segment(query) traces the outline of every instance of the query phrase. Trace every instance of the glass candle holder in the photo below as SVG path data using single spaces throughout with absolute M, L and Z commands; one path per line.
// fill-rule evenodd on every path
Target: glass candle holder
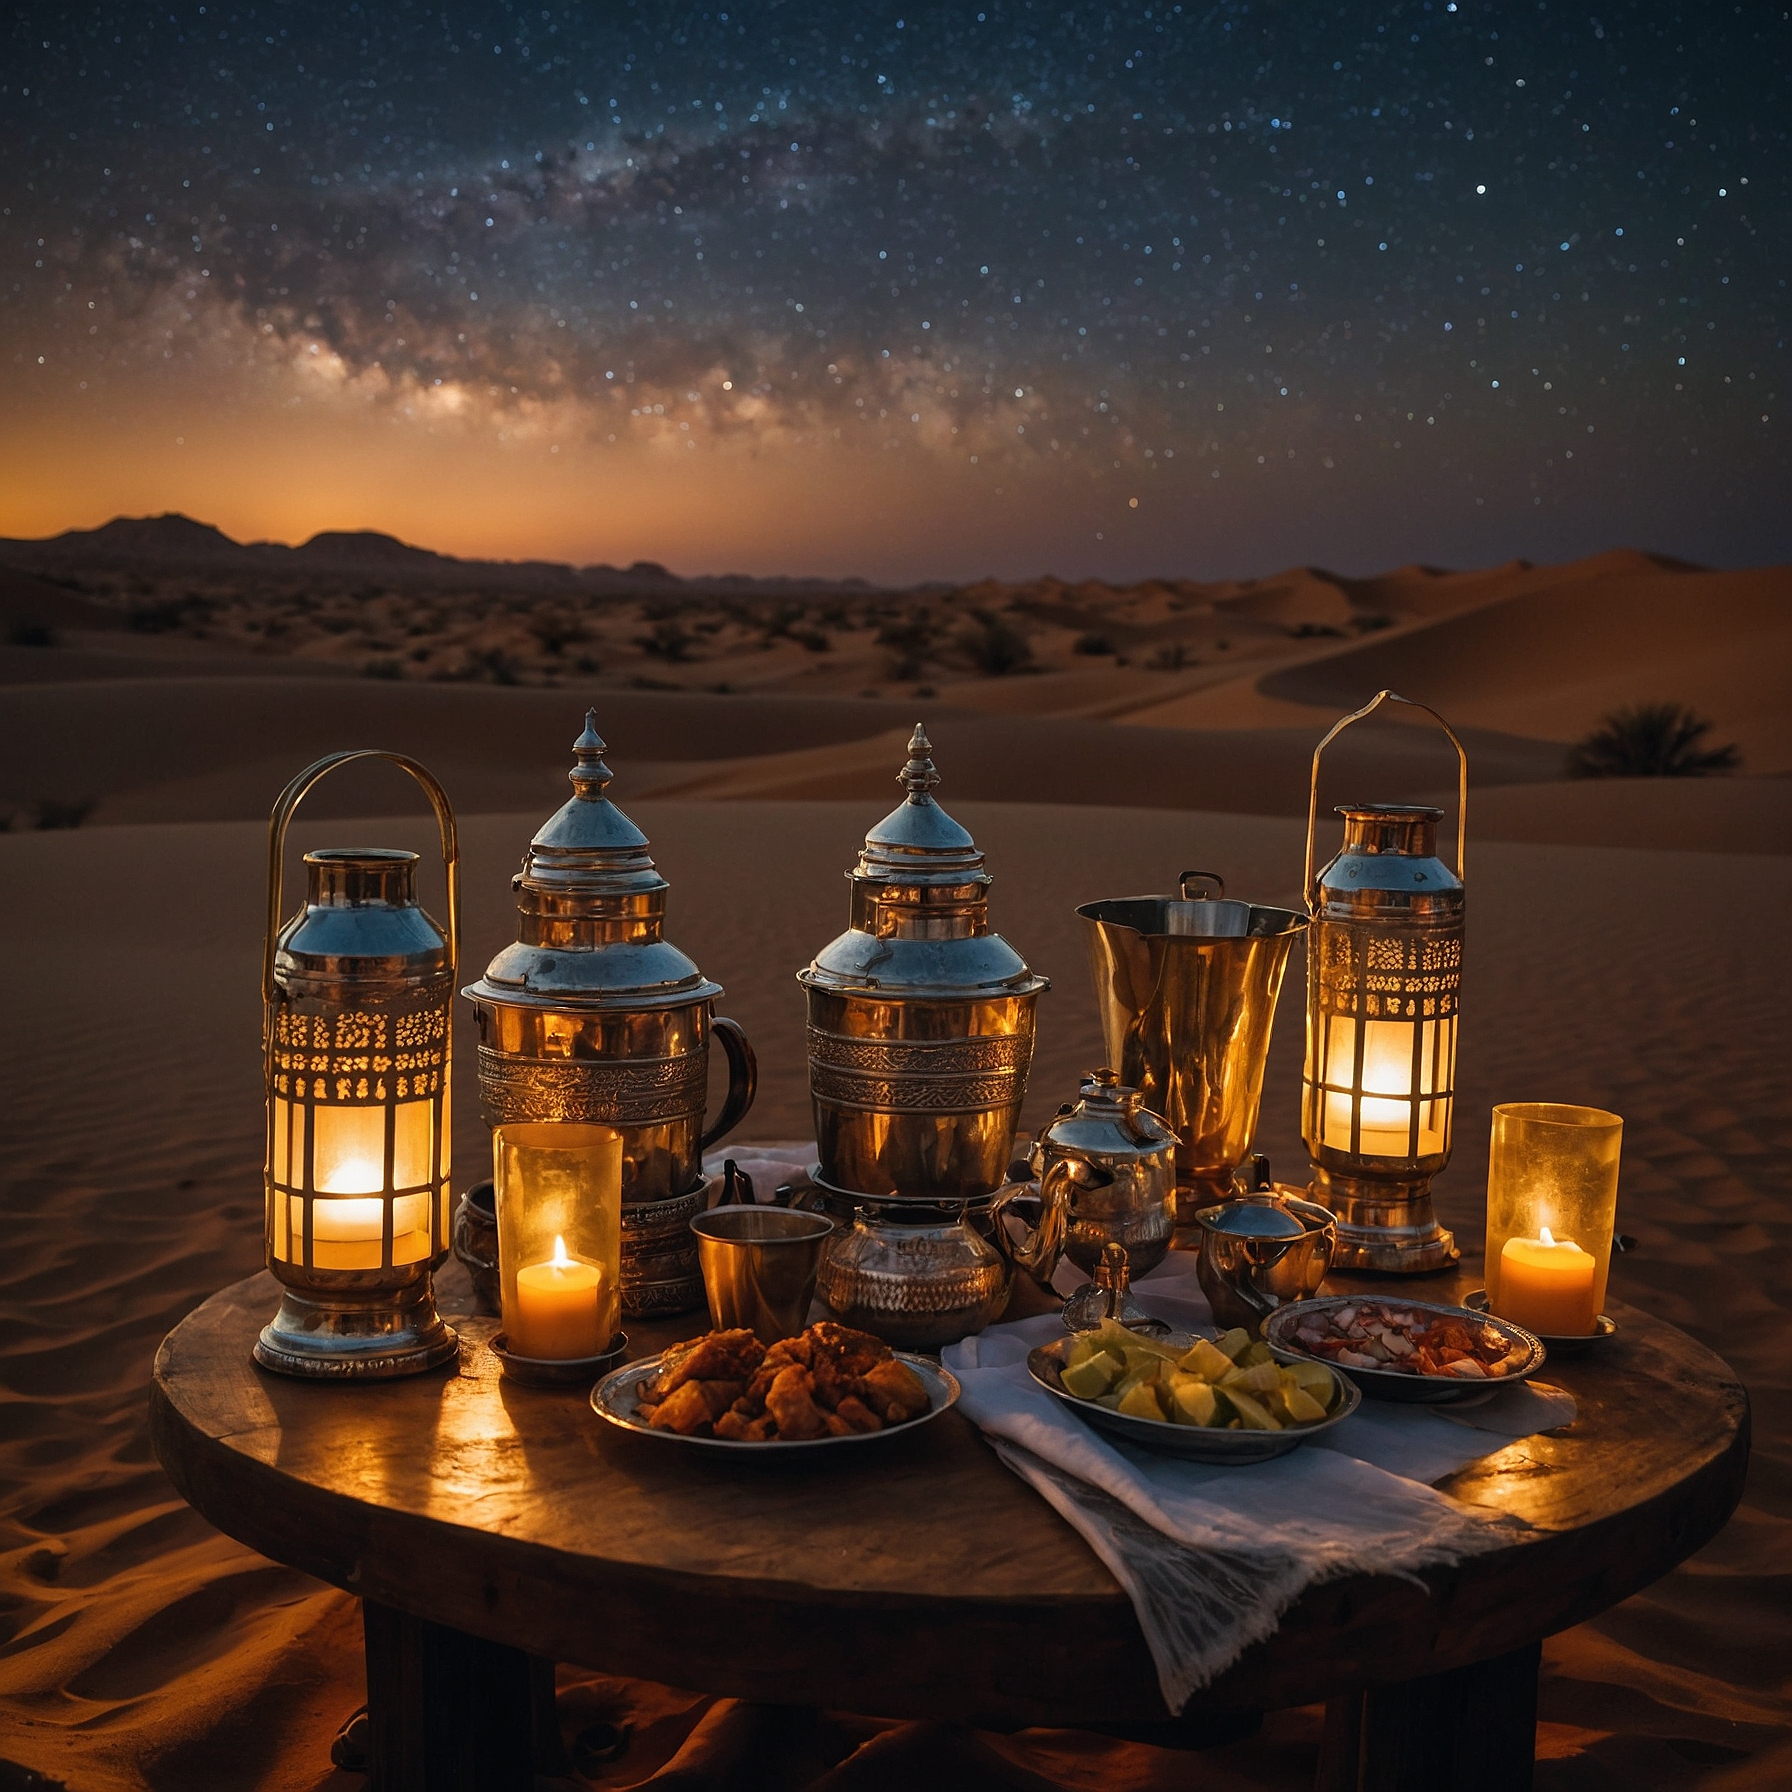
M 1623 1122 L 1619 1116 L 1598 1108 L 1558 1103 L 1506 1103 L 1493 1108 L 1487 1200 L 1486 1285 L 1489 1310 L 1527 1328 L 1561 1336 L 1590 1334 L 1604 1305 L 1615 1227 L 1617 1188 Z
M 545 1361 L 567 1361 L 598 1356 L 607 1350 L 619 1331 L 622 1135 L 612 1127 L 577 1122 L 500 1125 L 492 1134 L 502 1319 L 509 1352 L 519 1357 Z

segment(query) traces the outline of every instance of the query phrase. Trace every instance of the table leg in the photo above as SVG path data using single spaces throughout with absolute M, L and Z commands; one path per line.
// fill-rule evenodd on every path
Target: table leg
M 368 1698 L 370 1792 L 531 1792 L 535 1763 L 535 1711 L 542 1701 L 539 1669 L 525 1653 L 365 1600 L 363 1608 Z
M 1371 1690 L 1364 1695 L 1329 1701 L 1315 1792 L 1531 1792 L 1541 1643 L 1459 1669 Z

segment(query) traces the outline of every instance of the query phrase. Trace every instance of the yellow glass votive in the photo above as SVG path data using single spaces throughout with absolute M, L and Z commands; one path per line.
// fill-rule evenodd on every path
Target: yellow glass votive
M 508 1350 L 516 1356 L 557 1362 L 595 1356 L 607 1350 L 620 1329 L 621 1135 L 614 1127 L 579 1123 L 540 1123 L 499 1126 L 493 1136 L 501 1305 Z
M 1487 1198 L 1486 1273 L 1489 1310 L 1528 1328 L 1561 1336 L 1590 1334 L 1604 1305 L 1616 1219 L 1617 1186 L 1623 1122 L 1619 1116 L 1597 1108 L 1558 1103 L 1506 1103 L 1493 1109 Z M 1535 1324 L 1516 1308 L 1543 1299 L 1552 1325 Z M 1576 1290 L 1571 1304 L 1557 1305 L 1570 1285 Z M 1580 1293 L 1582 1276 L 1588 1274 L 1588 1286 Z M 1513 1242 L 1526 1248 L 1511 1253 Z

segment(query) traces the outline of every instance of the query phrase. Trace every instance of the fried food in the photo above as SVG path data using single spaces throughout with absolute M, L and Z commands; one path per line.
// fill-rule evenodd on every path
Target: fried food
M 930 1403 L 926 1385 L 879 1339 L 826 1320 L 793 1337 L 763 1348 L 747 1329 L 716 1332 L 675 1345 L 663 1354 L 658 1370 L 637 1391 L 637 1418 L 651 1427 L 742 1442 L 799 1441 L 867 1433 L 910 1422 L 926 1413 Z

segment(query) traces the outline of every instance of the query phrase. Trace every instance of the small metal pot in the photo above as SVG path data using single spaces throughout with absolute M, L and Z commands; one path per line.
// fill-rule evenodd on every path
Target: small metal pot
M 1000 1316 L 1007 1303 L 1010 1284 L 1009 1264 L 962 1219 L 935 1225 L 904 1224 L 878 1217 L 861 1207 L 850 1231 L 831 1240 L 822 1262 L 819 1283 L 820 1296 L 842 1323 L 870 1333 L 899 1349 L 934 1351 L 981 1330 Z
M 452 1253 L 468 1269 L 478 1312 L 496 1315 L 502 1310 L 498 1261 L 498 1239 L 493 1181 L 488 1177 L 466 1190 L 456 1209 L 452 1231 Z
M 1199 1232 L 1198 1278 L 1219 1325 L 1244 1328 L 1255 1337 L 1265 1317 L 1284 1305 L 1314 1296 L 1322 1285 L 1336 1246 L 1336 1223 L 1329 1209 L 1292 1194 L 1275 1191 L 1251 1194 L 1198 1210 L 1192 1217 Z

